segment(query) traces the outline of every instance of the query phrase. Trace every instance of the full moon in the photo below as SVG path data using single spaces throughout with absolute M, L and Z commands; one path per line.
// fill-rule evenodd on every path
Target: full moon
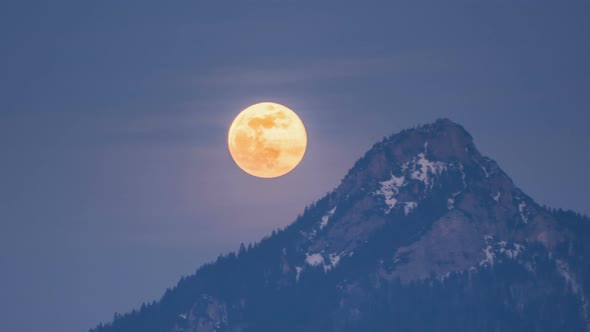
M 275 178 L 288 173 L 296 167 L 302 159 L 306 150 L 307 142 L 307 136 L 305 128 L 302 122 L 295 112 L 283 105 L 270 102 L 262 102 L 248 107 L 237 115 L 230 127 L 228 135 L 228 145 L 231 156 L 238 166 L 247 173 L 257 177 L 266 178 Z

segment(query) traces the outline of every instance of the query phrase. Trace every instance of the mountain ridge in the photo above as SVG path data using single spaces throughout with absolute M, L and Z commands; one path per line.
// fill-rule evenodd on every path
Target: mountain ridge
M 515 301 L 514 308 L 492 312 L 509 317 L 527 314 L 526 325 L 511 318 L 497 324 L 492 317 L 470 323 L 481 331 L 556 328 L 563 330 L 589 330 L 590 248 L 579 237 L 590 233 L 588 218 L 557 213 L 541 206 L 519 189 L 495 161 L 482 155 L 474 145 L 472 136 L 460 125 L 448 119 L 439 119 L 433 123 L 402 131 L 375 144 L 347 173 L 338 187 L 308 207 L 293 223 L 252 246 L 219 258 L 215 263 L 203 265 L 194 275 L 182 279 L 174 289 L 167 291 L 160 301 L 115 319 L 113 323 L 97 327 L 94 331 L 282 331 L 338 331 L 387 330 L 395 326 L 405 326 L 408 331 L 425 329 L 424 322 L 412 320 L 397 312 L 398 296 L 381 297 L 384 290 L 412 298 L 410 290 L 446 294 L 450 282 L 462 297 L 455 301 L 458 307 L 473 302 L 475 309 L 482 304 L 472 299 L 473 294 L 487 294 L 490 301 L 495 298 L 478 278 L 491 277 L 494 285 L 502 285 L 514 277 L 518 289 L 535 289 L 530 282 L 547 283 L 555 297 L 575 310 L 578 314 L 552 308 L 556 312 L 569 317 L 569 322 L 539 326 L 529 316 L 540 320 L 548 306 L 542 297 L 515 296 L 500 289 L 498 302 Z M 449 330 L 469 321 L 447 320 L 442 317 L 437 326 L 447 326 Z M 513 271 L 514 275 L 496 276 L 505 269 Z M 317 308 L 323 308 L 325 315 L 318 316 Z M 480 285 L 473 289 L 466 287 L 469 283 Z M 430 300 L 439 301 L 445 297 L 440 295 Z M 486 316 L 485 305 L 480 315 Z M 445 311 L 439 308 L 433 313 Z

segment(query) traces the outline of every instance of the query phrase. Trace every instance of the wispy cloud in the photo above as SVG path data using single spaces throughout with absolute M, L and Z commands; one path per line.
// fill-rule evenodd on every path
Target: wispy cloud
M 196 77 L 197 84 L 206 87 L 214 87 L 264 85 L 278 85 L 317 81 L 327 81 L 337 79 L 357 77 L 369 77 L 373 75 L 403 71 L 409 68 L 418 68 L 422 69 L 432 63 L 432 59 L 427 56 L 413 53 L 399 53 L 401 54 L 381 57 L 326 59 L 310 62 L 302 62 L 296 65 L 282 66 L 278 64 L 249 66 L 245 65 L 220 68 L 212 70 L 204 75 Z

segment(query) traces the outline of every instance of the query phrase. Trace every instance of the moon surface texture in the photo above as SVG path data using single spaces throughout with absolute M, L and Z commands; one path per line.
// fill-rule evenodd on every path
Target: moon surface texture
M 302 122 L 295 112 L 280 104 L 269 102 L 263 102 L 251 106 L 242 111 L 234 120 L 230 127 L 228 137 L 228 145 L 231 156 L 239 167 L 247 173 L 257 177 L 266 178 L 273 178 L 281 176 L 293 170 L 300 162 L 305 154 L 307 143 L 307 136 L 305 128 Z

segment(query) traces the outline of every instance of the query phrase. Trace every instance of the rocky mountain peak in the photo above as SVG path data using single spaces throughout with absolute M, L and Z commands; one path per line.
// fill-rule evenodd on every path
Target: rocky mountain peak
M 374 145 L 355 165 L 344 179 L 342 186 L 342 191 L 353 191 L 371 179 L 381 179 L 387 177 L 397 165 L 401 165 L 409 162 L 416 157 L 446 163 L 458 162 L 463 163 L 468 162 L 473 158 L 480 159 L 481 157 L 474 145 L 471 135 L 460 125 L 448 119 L 440 119 L 433 123 L 406 130 L 391 136 Z
M 401 246 L 389 257 L 394 261 L 403 256 L 408 258 L 408 263 L 400 265 L 391 277 L 399 277 L 408 282 L 430 277 L 434 273 L 439 276 L 472 268 L 485 263 L 492 253 L 486 250 L 490 245 L 497 250 L 518 254 L 526 247 L 525 242 L 533 239 L 552 249 L 565 238 L 555 228 L 546 212 L 518 188 L 493 160 L 482 155 L 474 145 L 472 136 L 460 125 L 448 119 L 440 119 L 433 123 L 400 132 L 374 145 L 353 167 L 336 190 L 318 204 L 312 213 L 318 214 L 316 221 L 301 227 L 302 238 L 300 247 L 305 251 L 298 269 L 303 272 L 307 266 L 323 265 L 327 271 L 337 265 L 342 257 L 351 256 L 380 229 L 387 225 L 404 230 L 408 238 L 418 238 L 409 246 Z M 438 264 L 429 259 L 439 257 L 434 261 L 453 261 L 453 264 Z M 415 227 L 404 227 L 405 223 L 415 223 Z M 498 240 L 509 247 L 497 247 Z

